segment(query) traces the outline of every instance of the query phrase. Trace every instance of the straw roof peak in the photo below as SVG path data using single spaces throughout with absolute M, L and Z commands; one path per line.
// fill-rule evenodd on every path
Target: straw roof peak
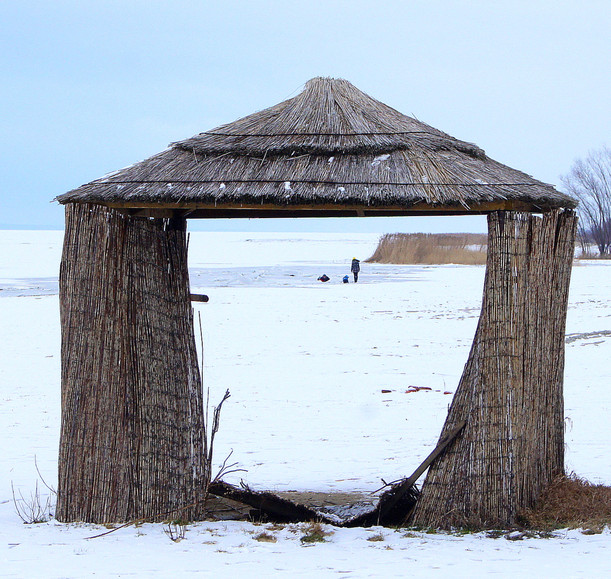
M 301 93 L 272 107 L 182 141 L 176 142 L 172 146 L 207 155 L 230 153 L 255 155 L 316 154 L 358 154 L 365 153 L 378 154 L 416 147 L 423 147 L 433 151 L 456 149 L 478 158 L 484 158 L 484 152 L 475 145 L 458 140 L 422 122 L 403 114 L 362 92 L 347 80 L 327 77 L 316 77 L 306 83 Z

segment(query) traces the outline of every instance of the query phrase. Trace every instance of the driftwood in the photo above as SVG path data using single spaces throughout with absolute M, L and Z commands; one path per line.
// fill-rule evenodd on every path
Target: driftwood
M 520 510 L 532 507 L 541 493 L 564 468 L 563 378 L 565 322 L 576 225 L 576 217 L 572 211 L 547 213 L 542 218 L 526 214 L 501 212 L 489 215 L 488 257 L 481 315 L 471 351 L 441 435 L 442 438 L 461 421 L 468 418 L 468 423 L 456 444 L 431 466 L 410 523 L 418 526 L 448 528 L 454 526 L 486 527 L 513 525 Z
M 416 481 L 453 441 L 467 424 L 464 420 L 440 442 L 411 476 L 395 484 L 381 495 L 376 508 L 340 523 L 336 519 L 307 506 L 280 497 L 268 491 L 255 491 L 245 486 L 240 488 L 221 481 L 214 481 L 209 488 L 210 494 L 248 505 L 256 509 L 256 515 L 264 515 L 269 521 L 286 523 L 316 520 L 342 527 L 353 527 L 377 525 L 390 525 L 403 523 L 413 509 L 420 494 L 415 485 Z
M 205 462 L 203 444 L 203 399 L 194 337 L 187 265 L 185 220 L 156 220 L 133 218 L 100 206 L 66 205 L 66 229 L 60 276 L 60 305 L 62 336 L 62 415 L 59 459 L 57 517 L 59 521 L 119 522 L 152 517 L 175 510 L 180 519 L 198 519 L 203 513 Z M 198 505 L 185 511 L 183 505 Z
M 320 520 L 331 523 L 331 521 L 313 509 L 308 507 L 280 497 L 270 492 L 264 491 L 255 491 L 245 487 L 240 488 L 221 481 L 212 482 L 209 488 L 209 494 L 225 498 L 251 506 L 264 515 L 271 521 L 286 523 Z

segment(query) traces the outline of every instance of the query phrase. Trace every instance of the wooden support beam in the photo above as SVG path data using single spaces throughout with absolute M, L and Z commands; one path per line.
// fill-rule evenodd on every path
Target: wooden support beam
M 200 302 L 207 303 L 209 300 L 209 296 L 208 296 L 204 294 L 195 294 L 191 293 L 190 296 L 190 300 L 193 302 Z
M 550 211 L 553 207 L 546 205 L 542 206 L 522 201 L 512 200 L 479 203 L 467 206 L 459 204 L 445 205 L 435 205 L 424 203 L 416 203 L 412 205 L 399 205 L 375 206 L 352 204 L 309 204 L 281 205 L 270 203 L 220 203 L 206 202 L 158 203 L 133 201 L 108 203 L 110 207 L 123 211 L 127 210 L 131 216 L 146 217 L 167 218 L 179 215 L 184 218 L 206 219 L 221 218 L 277 218 L 364 217 L 446 215 L 487 214 L 496 211 L 522 211 L 532 213 L 540 213 Z

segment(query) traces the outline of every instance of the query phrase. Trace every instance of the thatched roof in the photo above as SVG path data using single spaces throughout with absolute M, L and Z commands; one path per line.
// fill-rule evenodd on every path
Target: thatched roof
M 300 94 L 272 107 L 188 139 L 171 144 L 168 149 L 150 158 L 73 190 L 57 198 L 61 203 L 84 202 L 142 210 L 150 215 L 161 209 L 183 209 L 196 217 L 243 215 L 262 216 L 291 215 L 379 215 L 430 212 L 483 212 L 499 209 L 542 211 L 558 207 L 574 207 L 577 203 L 571 198 L 521 172 L 490 159 L 475 145 L 458 140 L 413 118 L 404 115 L 360 91 L 345 79 L 315 78 L 308 82 Z

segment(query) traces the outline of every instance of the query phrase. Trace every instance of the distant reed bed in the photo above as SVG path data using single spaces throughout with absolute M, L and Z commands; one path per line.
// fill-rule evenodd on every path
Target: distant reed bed
M 365 261 L 370 262 L 397 264 L 462 264 L 473 265 L 486 263 L 487 241 L 487 234 L 460 233 L 452 234 L 400 233 L 384 234 L 380 239 L 373 255 Z

